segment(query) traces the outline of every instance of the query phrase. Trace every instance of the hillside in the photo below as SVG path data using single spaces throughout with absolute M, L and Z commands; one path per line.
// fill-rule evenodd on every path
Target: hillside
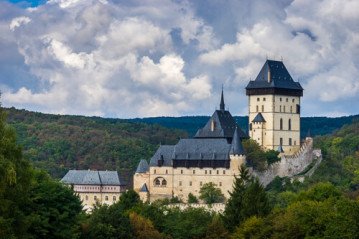
M 301 136 L 305 138 L 310 130 L 310 136 L 322 135 L 329 134 L 340 128 L 346 124 L 350 124 L 355 119 L 359 119 L 359 115 L 352 116 L 347 116 L 334 118 L 324 117 L 301 117 Z M 208 120 L 210 116 L 185 116 L 181 117 L 161 117 L 139 118 L 131 119 L 128 121 L 135 122 L 140 122 L 154 124 L 158 124 L 170 128 L 174 128 L 183 130 L 187 131 L 190 136 L 193 136 L 199 128 L 203 127 L 203 126 Z M 248 130 L 248 116 L 234 116 L 234 117 L 239 125 L 244 131 Z
M 84 169 L 124 170 L 133 171 L 141 158 L 150 158 L 157 148 L 159 144 L 175 144 L 180 137 L 186 137 L 187 133 L 183 131 L 179 130 L 168 129 L 158 125 L 150 124 L 129 122 L 125 120 L 117 119 L 106 119 L 97 117 L 67 116 L 54 115 L 38 113 L 11 108 L 5 110 L 8 114 L 7 122 L 15 128 L 18 136 L 18 143 L 23 146 L 24 152 L 24 156 L 32 161 L 35 166 L 47 170 L 54 177 L 62 177 L 69 168 Z

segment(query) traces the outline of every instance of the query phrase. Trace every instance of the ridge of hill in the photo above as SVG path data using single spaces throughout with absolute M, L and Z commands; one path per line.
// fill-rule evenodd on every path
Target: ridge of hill
M 70 169 L 89 169 L 118 170 L 131 175 L 140 159 L 149 159 L 160 144 L 175 144 L 179 138 L 193 136 L 196 131 L 206 123 L 209 117 L 205 116 L 163 117 L 128 119 L 116 119 L 96 117 L 45 114 L 12 108 L 7 108 L 8 123 L 16 129 L 19 144 L 23 146 L 24 156 L 30 159 L 36 167 L 47 170 L 52 176 L 57 178 L 61 177 Z M 302 134 L 305 138 L 309 129 L 312 136 L 331 133 L 354 120 L 359 119 L 359 115 L 336 118 L 316 117 L 306 117 L 301 119 L 302 129 Z M 234 117 L 242 129 L 247 130 L 248 117 Z

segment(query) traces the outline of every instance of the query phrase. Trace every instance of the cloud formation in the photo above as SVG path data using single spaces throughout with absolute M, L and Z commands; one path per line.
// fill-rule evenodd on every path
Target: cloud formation
M 52 113 L 94 115 L 113 117 L 138 117 L 168 115 L 188 115 L 209 114 L 218 103 L 220 86 L 225 82 L 226 102 L 233 114 L 246 114 L 247 104 L 243 89 L 249 80 L 255 78 L 266 58 L 283 59 L 293 78 L 299 80 L 305 89 L 303 101 L 303 110 L 305 115 L 359 114 L 359 106 L 347 105 L 348 101 L 359 101 L 359 3 L 355 1 L 328 0 L 324 1 L 294 0 L 278 0 L 274 1 L 256 0 L 227 1 L 225 5 L 220 1 L 194 1 L 162 1 L 52 0 L 35 8 L 24 8 L 5 2 L 0 3 L 0 50 L 5 53 L 0 56 L 0 88 L 4 105 Z

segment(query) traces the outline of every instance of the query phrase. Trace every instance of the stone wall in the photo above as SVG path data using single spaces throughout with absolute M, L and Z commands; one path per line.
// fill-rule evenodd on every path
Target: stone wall
M 225 204 L 223 203 L 204 204 L 200 203 L 195 203 L 191 204 L 185 203 L 178 203 L 174 204 L 170 204 L 166 207 L 172 208 L 176 207 L 182 210 L 186 209 L 190 207 L 195 208 L 203 208 L 207 210 L 208 211 L 220 213 L 223 213 L 225 209 Z
M 303 144 L 298 152 L 291 156 L 285 155 L 281 155 L 281 160 L 277 162 L 270 165 L 267 170 L 261 172 L 254 170 L 252 172 L 253 175 L 258 177 L 263 186 L 267 186 L 276 176 L 283 177 L 292 177 L 296 175 L 305 170 L 308 165 L 310 165 L 313 160 L 313 139 L 308 137 Z

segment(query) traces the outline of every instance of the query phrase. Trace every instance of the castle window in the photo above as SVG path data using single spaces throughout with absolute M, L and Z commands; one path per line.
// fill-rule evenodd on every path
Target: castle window
M 207 170 L 205 170 L 205 174 L 207 174 Z
M 291 147 L 292 143 L 292 138 L 289 138 L 289 144 Z
M 222 186 L 222 182 L 219 182 L 219 186 Z
M 282 147 L 283 143 L 283 138 L 280 138 L 280 144 Z
M 181 174 L 183 174 L 183 170 L 181 170 Z
M 285 107 L 284 105 L 283 108 L 283 112 L 286 112 Z
M 259 110 L 258 104 L 256 107 L 256 112 L 260 111 Z
M 291 130 L 291 119 L 289 119 L 288 122 L 288 130 Z
M 219 174 L 219 170 L 217 170 L 217 174 Z
M 264 112 L 264 105 L 262 105 L 262 112 Z
M 292 100 L 293 104 L 295 100 L 293 98 Z
M 286 98 L 286 102 L 288 102 L 288 98 Z
M 116 201 L 116 196 L 113 196 L 113 201 Z
M 283 130 L 283 119 L 281 117 L 280 122 L 280 130 Z
M 179 181 L 179 186 L 182 186 L 182 181 Z
M 195 174 L 195 170 L 193 170 L 193 174 Z
M 260 100 L 260 98 L 257 98 L 258 103 Z
M 164 178 L 162 181 L 162 186 L 166 186 L 167 184 L 167 182 Z
M 213 171 L 209 170 L 209 174 L 213 173 L 211 172 Z
M 105 196 L 105 201 L 108 201 L 108 196 Z
M 189 184 L 189 186 L 192 186 L 192 181 L 190 181 Z
M 293 113 L 293 108 L 294 107 L 290 106 L 290 112 Z
M 97 196 L 94 196 L 94 200 L 96 201 L 97 200 Z
M 266 101 L 266 98 L 263 98 L 263 101 Z
M 280 106 L 280 112 L 282 112 L 282 106 Z
M 156 174 L 156 169 L 154 169 L 154 174 Z
M 226 170 L 223 170 L 223 174 L 226 174 Z
M 168 170 L 166 170 L 166 174 L 168 174 Z
M 282 101 L 282 98 L 280 98 L 280 101 Z
M 160 186 L 161 184 L 160 180 L 158 179 L 160 178 L 156 178 L 154 181 L 154 186 Z
M 296 106 L 296 113 L 299 114 L 300 114 L 300 105 L 298 103 Z

